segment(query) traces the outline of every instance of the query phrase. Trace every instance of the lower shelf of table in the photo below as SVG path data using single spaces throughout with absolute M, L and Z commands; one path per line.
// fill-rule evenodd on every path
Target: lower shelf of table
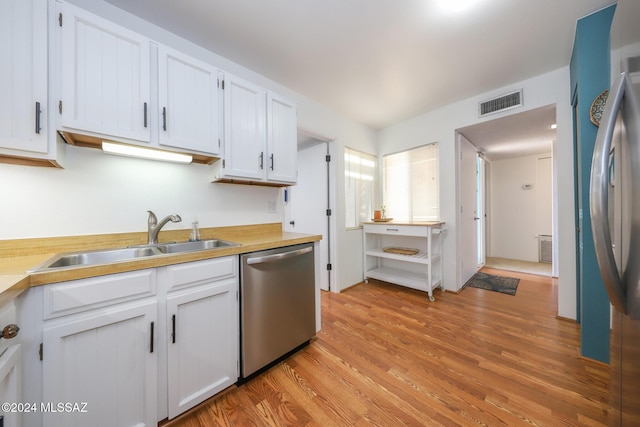
M 380 267 L 368 271 L 365 273 L 365 277 L 379 280 L 424 291 L 430 292 L 441 285 L 441 280 L 433 280 L 429 287 L 427 274 L 417 273 L 386 267 Z

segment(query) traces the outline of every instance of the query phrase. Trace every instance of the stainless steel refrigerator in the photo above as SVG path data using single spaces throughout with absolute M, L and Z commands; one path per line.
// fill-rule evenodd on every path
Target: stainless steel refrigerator
M 640 23 L 640 0 L 619 0 L 616 9 L 611 29 L 611 55 L 612 83 L 601 120 L 595 147 L 591 175 L 591 196 L 590 205 L 595 246 L 599 265 L 612 307 L 610 406 L 610 426 L 640 426 Z

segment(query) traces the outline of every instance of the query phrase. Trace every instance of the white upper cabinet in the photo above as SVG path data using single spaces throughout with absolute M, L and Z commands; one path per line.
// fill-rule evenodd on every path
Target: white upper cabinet
M 259 180 L 263 180 L 266 161 L 266 91 L 260 87 L 251 83 L 235 77 L 227 75 L 225 79 L 224 98 L 225 115 L 224 120 L 225 129 L 224 134 L 225 163 L 224 172 L 226 176 Z
M 269 154 L 269 162 L 267 172 L 267 177 L 269 181 L 288 183 L 295 183 L 297 180 L 297 114 L 295 104 L 287 99 L 275 94 L 269 93 L 268 97 L 267 110 L 268 123 L 267 126 L 267 151 Z
M 224 81 L 224 162 L 218 162 L 213 164 L 213 177 L 214 181 L 233 182 L 248 182 L 269 185 L 282 185 L 295 184 L 297 177 L 297 120 L 295 104 L 256 85 L 227 74 Z
M 159 140 L 160 145 L 186 149 L 215 155 L 219 152 L 218 119 L 218 71 L 215 67 L 180 52 L 161 45 L 158 50 L 158 61 L 160 125 Z
M 4 58 L 0 62 L 0 149 L 19 150 L 27 153 L 48 153 L 48 141 L 46 129 L 47 87 L 47 0 L 0 0 L 0 50 Z M 1 150 L 0 154 L 18 155 L 20 153 Z
M 60 21 L 62 36 L 61 59 L 61 78 L 62 82 L 61 101 L 61 126 L 67 130 L 77 130 L 147 142 L 150 141 L 149 112 L 150 102 L 150 40 L 136 33 L 69 4 L 63 3 Z

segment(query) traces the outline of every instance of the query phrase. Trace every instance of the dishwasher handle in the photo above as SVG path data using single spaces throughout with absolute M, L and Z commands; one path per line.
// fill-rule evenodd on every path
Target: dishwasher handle
M 246 261 L 248 265 L 258 264 L 263 263 L 272 263 L 306 254 L 313 250 L 313 246 L 309 246 L 304 248 L 287 252 L 279 253 L 271 255 L 252 257 L 248 257 Z

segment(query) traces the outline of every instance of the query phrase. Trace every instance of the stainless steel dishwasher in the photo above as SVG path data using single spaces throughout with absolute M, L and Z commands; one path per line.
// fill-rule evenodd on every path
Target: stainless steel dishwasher
M 308 342 L 315 334 L 315 280 L 313 243 L 309 243 L 241 255 L 240 315 L 241 331 L 241 379 L 245 379 L 252 374 L 300 346 Z

